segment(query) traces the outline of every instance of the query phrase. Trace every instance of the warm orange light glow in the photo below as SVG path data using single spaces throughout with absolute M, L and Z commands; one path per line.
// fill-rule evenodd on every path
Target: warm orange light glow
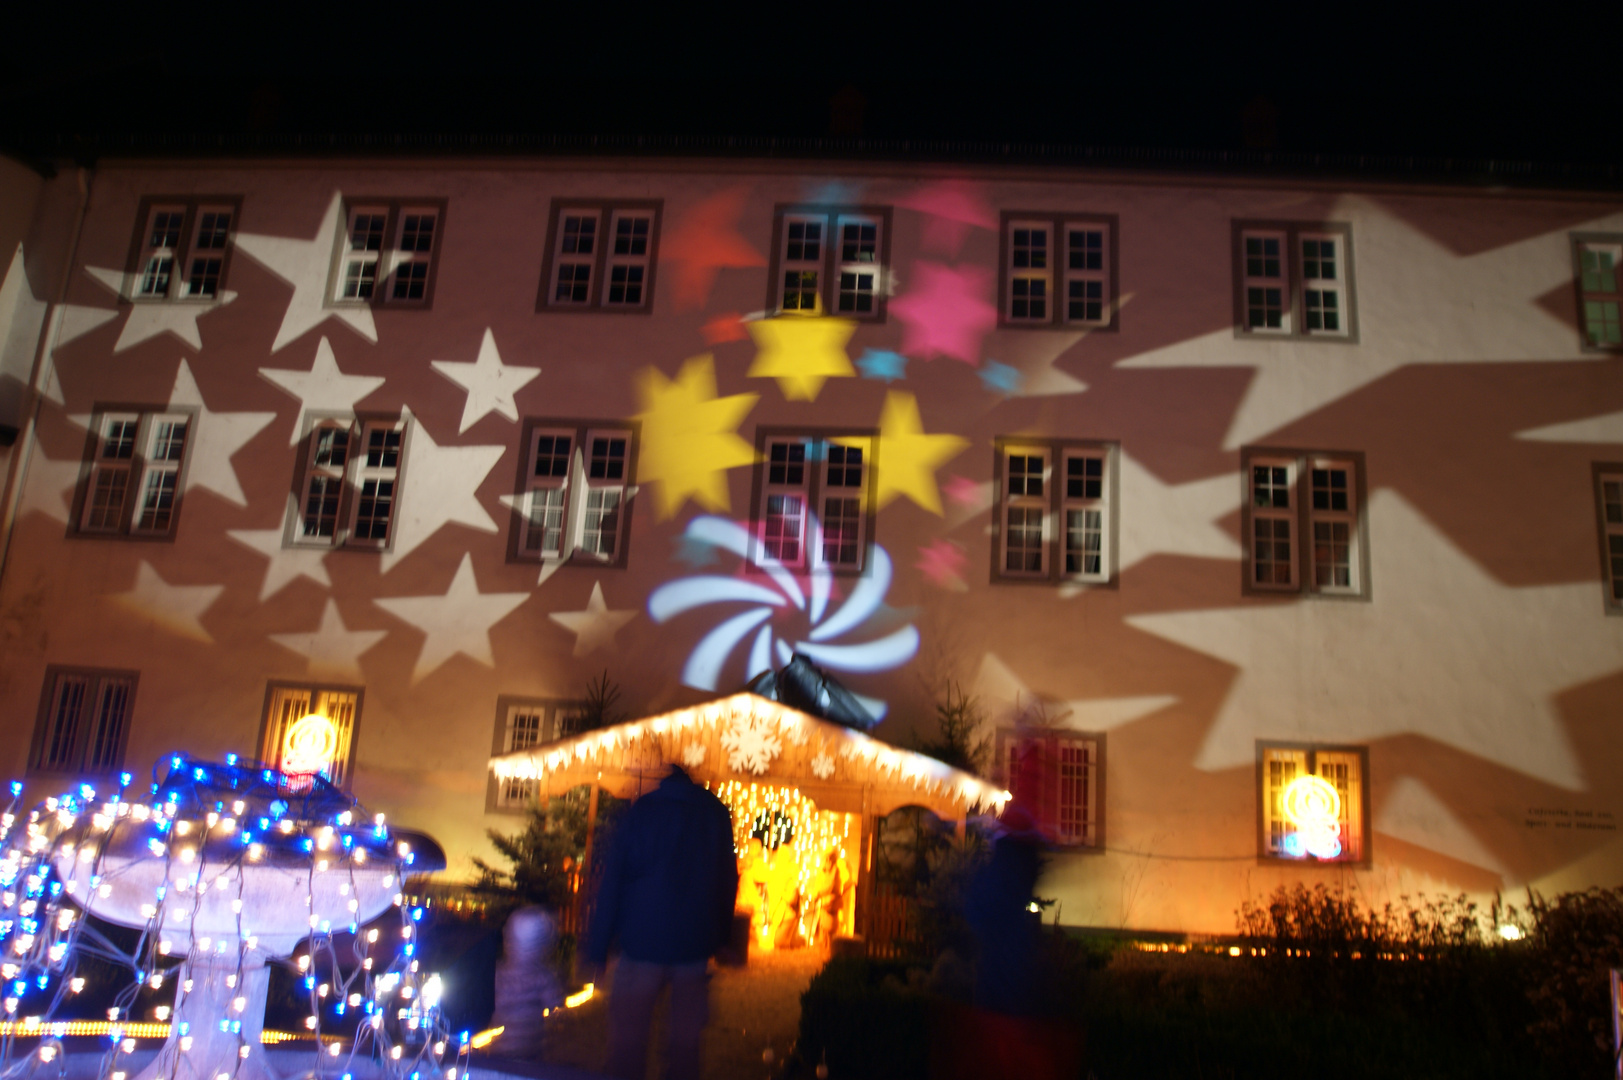
M 283 741 L 281 767 L 283 772 L 294 775 L 310 775 L 328 768 L 338 747 L 339 735 L 337 728 L 330 719 L 319 714 L 311 713 L 301 718 L 288 729 Z

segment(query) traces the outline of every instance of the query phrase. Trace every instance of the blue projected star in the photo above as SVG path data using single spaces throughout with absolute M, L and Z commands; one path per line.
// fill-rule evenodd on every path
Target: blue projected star
M 905 379 L 905 367 L 908 359 L 895 351 L 867 349 L 856 362 L 865 378 L 882 380 L 888 382 L 898 379 Z
M 989 391 L 1001 394 L 1006 397 L 1017 393 L 1023 381 L 1022 373 L 1018 369 L 989 358 L 979 372 L 981 380 Z

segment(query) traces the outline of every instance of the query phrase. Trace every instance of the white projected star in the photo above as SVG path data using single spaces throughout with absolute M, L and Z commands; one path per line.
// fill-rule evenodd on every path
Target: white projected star
M 1457 256 L 1373 201 L 1348 197 L 1336 205 L 1329 217 L 1351 223 L 1355 239 L 1356 317 L 1361 342 L 1238 339 L 1231 327 L 1122 360 L 1118 368 L 1255 368 L 1223 444 L 1228 450 L 1251 443 L 1407 365 L 1594 360 L 1594 355 L 1580 352 L 1572 326 L 1540 307 L 1538 298 L 1572 281 L 1572 255 L 1566 235 L 1534 237 L 1472 255 Z M 1509 298 L 1486 303 L 1484 296 Z
M 587 656 L 601 648 L 615 646 L 615 633 L 636 615 L 636 610 L 612 610 L 607 608 L 600 582 L 596 582 L 586 608 L 582 611 L 550 613 L 548 618 L 576 634 L 575 657 Z
M 1119 457 L 1121 494 L 1119 569 L 1123 570 L 1156 553 L 1237 560 L 1242 553 L 1237 542 L 1214 522 L 1239 510 L 1241 495 L 1240 483 L 1231 474 L 1174 485 L 1166 484 L 1124 451 Z
M 21 516 L 33 510 L 66 524 L 69 520 L 72 493 L 80 477 L 81 462 L 76 459 L 58 461 L 49 457 L 40 443 L 36 440 L 27 468 L 27 474 L 17 513 Z
M 501 445 L 439 446 L 424 426 L 412 422 L 402 466 L 402 491 L 397 503 L 399 515 L 390 550 L 380 554 L 381 569 L 384 574 L 446 524 L 457 523 L 491 534 L 499 528 L 478 500 L 476 492 L 505 450 Z
M 265 556 L 268 560 L 258 599 L 262 602 L 299 577 L 304 577 L 328 588 L 333 585 L 323 560 L 329 549 L 291 548 L 284 546 L 284 532 L 280 528 L 265 530 L 232 530 L 227 533 L 235 541 Z
M 1376 831 L 1507 877 L 1509 872 L 1504 865 L 1430 789 L 1413 777 L 1401 776 L 1394 782 L 1373 819 Z
M 1564 443 L 1623 444 L 1623 412 L 1617 412 L 1520 431 L 1515 436 L 1522 440 Z
M 61 315 L 55 349 L 59 349 L 78 338 L 117 318 L 119 313 L 117 309 L 101 308 L 83 305 L 63 304 L 60 309 Z
M 1087 698 L 1064 700 L 1045 699 L 1036 694 L 995 654 L 988 652 L 984 656 L 971 693 L 986 710 L 989 720 L 995 725 L 1008 723 L 1038 711 L 1050 722 L 1064 729 L 1084 731 L 1108 731 L 1173 704 L 1179 699 L 1171 695 L 1147 695 L 1112 698 Z
M 529 593 L 480 593 L 469 555 L 465 553 L 453 580 L 445 595 L 380 598 L 372 601 L 386 611 L 424 632 L 425 640 L 413 671 L 412 682 L 416 683 L 459 653 L 488 667 L 494 667 L 495 661 L 489 638 L 489 629 L 529 598 Z
M 167 583 L 149 563 L 143 560 L 139 564 L 134 588 L 126 592 L 106 595 L 109 601 L 176 635 L 211 644 L 213 639 L 199 619 L 224 591 L 224 585 L 179 586 Z
M 334 599 L 328 597 L 319 628 L 312 631 L 272 634 L 267 635 L 272 641 L 307 658 L 307 673 L 360 678 L 359 657 L 388 635 L 386 630 L 352 631 L 346 627 Z
M 342 195 L 336 191 L 312 240 L 243 233 L 236 234 L 236 247 L 292 286 L 294 291 L 271 349 L 274 353 L 330 317 L 341 320 L 370 342 L 376 343 L 377 335 L 371 309 L 367 304 L 327 306 L 327 293 L 336 237 L 345 226 Z
M 1034 335 L 1024 335 L 1013 345 L 1002 350 L 999 355 L 1022 375 L 1019 387 L 1009 395 L 1019 397 L 1052 396 L 1079 393 L 1087 391 L 1087 384 L 1058 369 L 1054 364 L 1087 335 L 1081 332 L 1058 332 Z
M 208 409 L 186 361 L 181 359 L 169 404 L 171 408 L 190 407 L 198 410 L 185 477 L 185 491 L 203 486 L 238 506 L 246 506 L 246 499 L 231 459 L 250 440 L 275 419 L 275 413 L 265 412 L 218 413 Z
M 465 431 L 489 412 L 495 411 L 515 423 L 518 415 L 514 394 L 541 373 L 541 368 L 505 365 L 500 358 L 491 329 L 486 328 L 476 362 L 430 361 L 433 367 L 452 382 L 463 388 L 467 394 L 459 434 Z
M 201 350 L 202 344 L 197 322 L 199 317 L 235 300 L 237 292 L 226 290 L 213 300 L 177 300 L 159 299 L 134 301 L 127 304 L 129 314 L 113 352 L 120 352 L 166 332 L 171 333 L 197 350 Z M 124 271 L 85 266 L 86 273 L 116 296 L 121 296 L 126 276 Z
M 345 413 L 353 411 L 355 404 L 383 385 L 386 379 L 379 376 L 352 376 L 341 373 L 327 338 L 321 337 L 312 367 L 308 372 L 275 368 L 259 368 L 259 374 L 300 400 L 303 412 L 324 412 Z M 297 443 L 301 434 L 300 418 L 296 418 L 290 443 Z
M 1252 765 L 1257 737 L 1350 743 L 1406 734 L 1424 736 L 1553 784 L 1577 790 L 1586 784 L 1553 700 L 1562 690 L 1623 669 L 1623 621 L 1603 615 L 1595 582 L 1509 589 L 1492 579 L 1395 492 L 1381 489 L 1368 503 L 1374 602 L 1301 601 L 1128 617 L 1130 625 L 1225 661 L 1240 669 L 1194 763 L 1206 771 Z

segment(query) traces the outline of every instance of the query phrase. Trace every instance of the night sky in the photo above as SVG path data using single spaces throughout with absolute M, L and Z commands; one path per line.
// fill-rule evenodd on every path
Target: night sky
M 5 61 L 0 67 L 0 146 L 27 153 L 47 153 L 58 135 L 193 133 L 450 133 L 843 136 L 1023 141 L 1092 146 L 1408 154 L 1589 163 L 1623 161 L 1617 72 L 1623 19 L 1610 4 L 1604 16 L 1558 6 L 1460 7 L 1453 14 L 1412 17 L 1410 8 L 1241 9 L 1216 4 L 1195 15 L 1187 7 L 983 5 L 974 17 L 944 7 L 800 4 L 785 8 L 670 5 L 652 12 L 602 3 L 573 14 L 557 4 L 498 10 L 475 5 L 276 6 L 253 11 L 153 5 L 109 17 L 102 8 L 60 3 L 4 17 Z

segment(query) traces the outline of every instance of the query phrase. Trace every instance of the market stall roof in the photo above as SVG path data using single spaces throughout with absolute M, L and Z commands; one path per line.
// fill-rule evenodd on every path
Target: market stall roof
M 498 779 L 516 778 L 536 781 L 538 799 L 556 797 L 580 785 L 597 783 L 619 797 L 634 797 L 656 785 L 672 764 L 680 764 L 698 783 L 738 781 L 795 787 L 822 809 L 883 815 L 908 804 L 925 807 L 943 819 L 959 819 L 978 812 L 1000 813 L 1010 794 L 979 778 L 931 758 L 748 692 L 614 726 L 491 758 L 490 768 Z

